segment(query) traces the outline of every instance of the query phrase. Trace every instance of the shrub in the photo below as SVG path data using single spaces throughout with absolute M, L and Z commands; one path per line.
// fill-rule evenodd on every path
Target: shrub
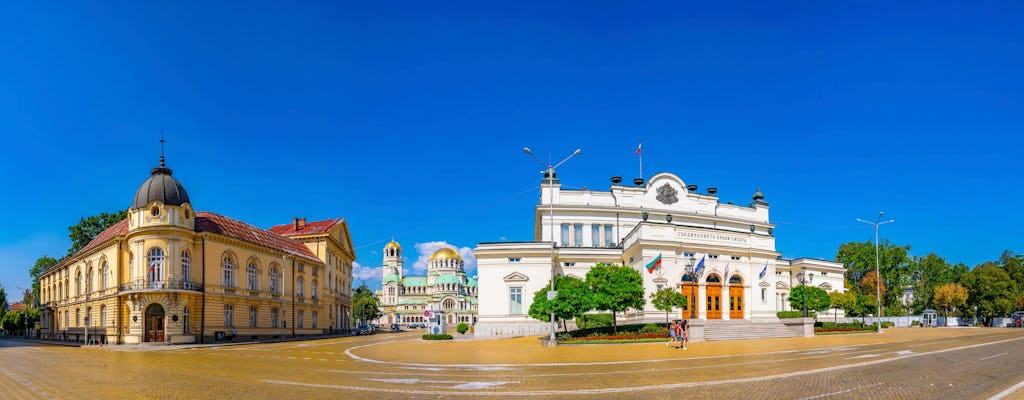
M 585 314 L 576 318 L 577 326 L 581 329 L 587 329 L 604 327 L 608 327 L 612 326 L 613 320 L 613 316 L 610 314 Z
M 660 325 L 654 324 L 646 324 L 637 332 L 642 333 L 659 333 L 666 332 L 666 327 Z
M 803 316 L 802 310 L 793 310 L 791 311 L 781 311 L 777 312 L 777 317 L 781 319 L 792 318 L 802 318 Z M 808 318 L 816 318 L 816 314 L 814 311 L 808 310 Z
M 464 334 L 469 330 L 469 326 L 466 322 L 462 322 L 457 325 L 456 330 L 459 334 Z
M 452 340 L 453 336 L 449 334 L 424 334 L 422 337 L 423 340 Z
M 882 321 L 881 324 L 882 328 L 890 328 L 894 326 L 895 324 L 894 322 L 890 321 Z
M 910 325 L 912 327 L 917 326 L 921 326 L 921 323 L 922 322 L 914 320 L 916 321 L 912 321 Z

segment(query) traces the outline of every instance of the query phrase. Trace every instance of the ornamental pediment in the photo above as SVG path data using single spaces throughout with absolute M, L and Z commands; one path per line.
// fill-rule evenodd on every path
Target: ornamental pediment
M 818 286 L 824 290 L 828 291 L 832 290 L 832 286 L 828 283 L 824 283 Z
M 776 283 L 776 289 L 786 289 L 788 290 L 790 288 L 788 284 L 785 283 L 780 281 Z
M 506 282 L 525 282 L 529 281 L 529 277 L 521 273 L 517 272 L 514 272 L 506 276 L 502 279 Z
M 661 284 L 668 283 L 668 280 L 665 278 L 660 276 L 652 280 L 655 283 Z
M 769 283 L 765 281 L 761 281 L 759 284 L 760 287 L 765 288 L 770 287 L 770 285 Z

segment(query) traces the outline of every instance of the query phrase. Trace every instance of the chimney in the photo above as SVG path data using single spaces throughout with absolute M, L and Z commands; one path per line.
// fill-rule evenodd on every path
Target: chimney
M 297 217 L 293 218 L 293 230 L 297 231 L 300 230 L 306 226 L 306 218 L 300 218 Z

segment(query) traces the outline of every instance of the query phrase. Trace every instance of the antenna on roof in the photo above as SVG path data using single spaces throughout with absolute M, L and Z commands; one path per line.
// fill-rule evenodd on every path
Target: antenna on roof
M 165 141 L 164 136 L 164 129 L 162 129 L 161 132 L 161 137 L 160 141 L 161 145 L 161 152 L 159 168 L 164 168 L 165 166 L 164 145 Z

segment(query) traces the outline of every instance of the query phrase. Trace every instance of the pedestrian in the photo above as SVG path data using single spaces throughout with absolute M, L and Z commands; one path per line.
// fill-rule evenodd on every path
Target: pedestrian
M 668 326 L 668 335 L 669 339 L 664 346 L 669 347 L 671 344 L 674 348 L 677 341 L 676 329 L 677 323 L 676 321 L 672 321 L 671 325 Z
M 680 331 L 680 336 L 679 336 L 682 343 L 682 349 L 687 349 L 686 344 L 688 341 L 688 320 L 683 320 L 681 326 Z
M 676 343 L 674 346 L 675 348 L 679 348 L 682 343 L 682 337 L 683 333 L 682 326 L 681 322 L 677 320 L 674 325 L 674 327 L 673 327 L 676 339 Z

